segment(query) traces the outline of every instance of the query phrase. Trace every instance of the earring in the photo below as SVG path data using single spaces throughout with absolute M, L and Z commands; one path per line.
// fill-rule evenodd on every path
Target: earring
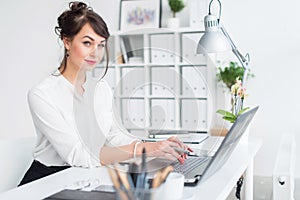
M 66 57 L 69 57 L 69 51 L 66 51 Z

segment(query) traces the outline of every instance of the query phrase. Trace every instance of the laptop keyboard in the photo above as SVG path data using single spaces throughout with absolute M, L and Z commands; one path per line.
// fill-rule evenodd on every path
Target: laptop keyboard
M 202 164 L 210 158 L 208 157 L 189 157 L 189 158 L 185 160 L 184 164 L 179 164 L 181 163 L 177 162 L 173 165 L 174 169 L 174 171 L 180 173 L 184 175 L 188 174 L 190 172 L 201 165 Z

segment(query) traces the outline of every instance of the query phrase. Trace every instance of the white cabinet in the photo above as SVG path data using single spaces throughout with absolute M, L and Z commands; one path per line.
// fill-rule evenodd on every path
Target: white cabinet
M 109 72 L 105 78 L 114 89 L 115 102 L 120 113 L 123 124 L 131 133 L 146 136 L 149 130 L 154 129 L 168 130 L 170 129 L 207 132 L 209 128 L 212 110 L 211 103 L 214 96 L 214 82 L 215 73 L 212 68 L 207 66 L 207 62 L 204 56 L 196 54 L 197 43 L 203 33 L 202 30 L 187 28 L 173 30 L 161 28 L 159 29 L 151 29 L 127 32 L 117 32 L 112 34 L 109 42 L 111 55 L 110 56 Z M 105 61 L 94 70 L 94 75 L 101 74 Z M 121 54 L 125 55 L 126 59 L 120 59 Z

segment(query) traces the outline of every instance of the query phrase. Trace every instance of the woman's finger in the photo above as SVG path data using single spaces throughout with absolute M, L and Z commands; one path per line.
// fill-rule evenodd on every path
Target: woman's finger
M 180 141 L 177 137 L 171 136 L 173 137 L 168 138 L 168 140 L 176 143 L 181 147 L 179 148 L 183 148 L 183 150 L 185 146 L 181 140 Z
M 189 147 L 187 147 L 187 150 L 191 152 L 194 152 L 193 149 L 192 149 Z
M 172 155 L 168 153 L 164 153 L 164 154 L 160 156 L 163 157 L 171 161 L 175 161 L 178 159 Z

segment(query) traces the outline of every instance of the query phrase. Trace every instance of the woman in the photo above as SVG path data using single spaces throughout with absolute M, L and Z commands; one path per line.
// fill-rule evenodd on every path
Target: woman
M 34 161 L 25 175 L 20 184 L 21 185 L 72 166 L 85 167 L 95 167 L 103 165 L 126 160 L 140 156 L 144 147 L 145 147 L 148 156 L 159 157 L 164 157 L 171 160 L 177 160 L 183 163 L 186 156 L 174 150 L 174 147 L 187 149 L 177 138 L 172 137 L 167 140 L 153 143 L 145 143 L 128 136 L 122 129 L 114 119 L 112 112 L 112 94 L 110 88 L 103 79 L 97 80 L 88 77 L 86 72 L 92 70 L 102 59 L 104 55 L 108 56 L 108 50 L 106 45 L 110 35 L 106 24 L 100 16 L 84 3 L 80 2 L 73 2 L 69 4 L 69 9 L 62 13 L 58 18 L 58 26 L 54 28 L 64 45 L 65 51 L 63 60 L 57 71 L 29 91 L 28 96 L 29 105 L 37 134 L 37 141 L 34 153 Z

